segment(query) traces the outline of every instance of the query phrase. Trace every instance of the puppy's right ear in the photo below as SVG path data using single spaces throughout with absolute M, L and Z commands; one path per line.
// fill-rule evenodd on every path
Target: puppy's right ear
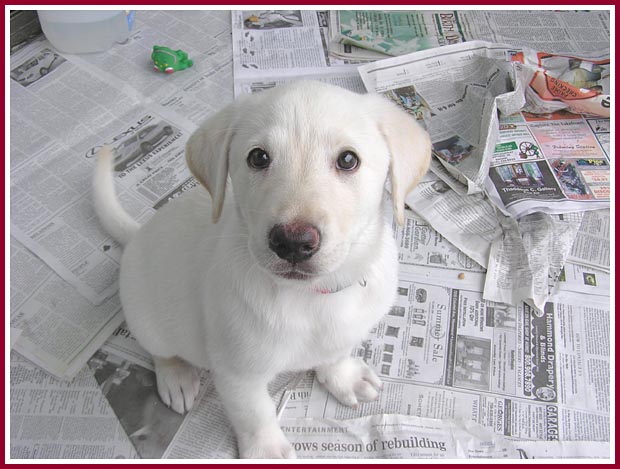
M 218 221 L 222 211 L 228 173 L 230 146 L 234 132 L 235 104 L 232 104 L 212 116 L 199 127 L 189 139 L 186 145 L 185 154 L 188 167 L 193 175 L 208 191 L 212 199 L 213 206 L 212 219 L 214 223 Z

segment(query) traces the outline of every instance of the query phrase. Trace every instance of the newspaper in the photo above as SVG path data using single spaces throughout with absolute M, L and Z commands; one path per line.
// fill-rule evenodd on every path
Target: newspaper
M 235 96 L 260 91 L 294 79 L 310 79 L 329 82 L 363 94 L 365 90 L 356 68 L 360 60 L 331 56 L 328 49 L 329 40 L 328 12 L 308 10 L 245 10 L 231 12 L 232 20 L 232 41 Z
M 341 405 L 315 381 L 307 415 L 332 419 L 346 419 L 383 413 L 392 413 L 439 419 L 461 419 L 479 424 L 496 434 L 521 440 L 608 441 L 610 433 L 610 393 L 609 389 L 610 347 L 610 306 L 608 298 L 565 293 L 550 300 L 542 312 L 523 303 L 516 307 L 482 300 L 482 292 L 459 287 L 458 280 L 438 286 L 401 271 L 397 303 L 371 333 L 370 337 L 356 348 L 354 355 L 365 359 L 381 377 L 385 385 L 378 401 L 361 404 L 357 410 Z
M 330 12 L 330 35 L 331 39 L 330 50 L 339 55 L 341 49 L 336 45 L 353 46 L 357 48 L 352 53 L 361 58 L 377 60 L 389 56 L 396 56 L 464 41 L 464 33 L 458 21 L 457 13 L 448 11 L 394 11 L 341 10 Z
M 119 298 L 115 296 L 98 306 L 93 305 L 53 271 L 41 260 L 11 236 L 10 316 L 11 334 L 11 347 L 27 358 L 58 378 L 66 380 L 73 377 L 81 370 L 88 359 L 123 320 Z
M 12 351 L 10 359 L 10 383 L 11 387 L 10 402 L 10 459 L 131 459 L 139 457 L 123 430 L 118 420 L 87 367 L 83 367 L 71 384 L 54 379 L 17 353 Z
M 445 10 L 427 11 L 422 10 L 410 11 L 340 10 L 330 12 L 330 50 L 337 54 L 343 49 L 342 44 L 354 44 L 360 47 L 352 46 L 347 55 L 355 59 L 384 58 L 388 55 L 396 56 L 425 49 L 475 40 L 484 40 L 551 52 L 589 52 L 609 47 L 610 10 L 591 11 L 530 11 L 526 10 L 514 11 L 449 11 Z M 368 57 L 367 52 L 375 53 Z
M 358 411 L 341 405 L 313 380 L 313 373 L 280 377 L 271 387 L 281 420 L 281 425 L 300 458 L 460 458 L 471 457 L 516 458 L 609 458 L 610 310 L 608 291 L 595 298 L 568 292 L 553 298 L 541 312 L 524 304 L 514 307 L 482 299 L 483 269 L 466 257 L 415 214 L 408 212 L 404 227 L 394 224 L 401 265 L 397 304 L 353 353 L 367 360 L 386 384 L 378 401 L 361 405 Z M 104 391 L 142 457 L 191 458 L 229 458 L 237 456 L 233 432 L 208 374 L 203 374 L 202 389 L 195 408 L 185 417 L 176 415 L 152 427 L 168 430 L 151 448 L 136 439 L 150 420 L 160 421 L 168 411 L 157 399 L 150 359 L 125 328 L 119 327 L 90 364 L 103 361 L 116 370 L 118 392 Z M 150 413 L 133 410 L 152 399 Z M 139 385 L 138 374 L 152 374 Z
M 368 91 L 381 93 L 401 106 L 426 126 L 431 135 L 436 162 L 430 167 L 439 180 L 428 177 L 408 196 L 407 203 L 467 255 L 489 270 L 484 298 L 516 305 L 519 301 L 530 300 L 540 309 L 552 290 L 577 234 L 581 216 L 567 216 L 566 212 L 609 208 L 610 165 L 605 148 L 606 134 L 608 120 L 562 112 L 540 117 L 521 112 L 497 119 L 498 109 L 518 110 L 526 100 L 523 89 L 498 88 L 493 91 L 493 81 L 506 84 L 511 82 L 512 71 L 505 67 L 516 51 L 509 46 L 473 41 L 367 64 L 359 68 Z M 546 230 L 552 240 L 562 239 L 561 243 L 549 243 L 554 249 L 537 249 L 524 256 L 522 237 L 532 225 L 526 217 L 541 211 L 575 222 L 569 231 L 562 224 Z M 515 243 L 522 247 L 518 250 L 511 250 Z M 481 115 L 482 119 L 470 119 L 472 115 Z M 486 96 L 476 91 L 481 88 L 485 89 Z M 505 220 L 509 214 L 514 220 Z
M 121 248 L 101 231 L 92 212 L 89 191 L 94 154 L 103 143 L 112 143 L 118 154 L 116 180 L 124 208 L 143 222 L 165 203 L 195 185 L 183 163 L 182 147 L 198 122 L 232 100 L 230 80 L 235 61 L 235 94 L 255 92 L 298 77 L 321 79 L 364 93 L 364 86 L 351 59 L 337 60 L 327 54 L 328 33 L 323 12 L 299 11 L 302 25 L 286 25 L 275 16 L 256 16 L 270 27 L 255 28 L 239 21 L 245 12 L 139 11 L 129 41 L 100 54 L 74 56 L 58 53 L 45 41 L 35 42 L 11 58 L 11 344 L 45 369 L 62 377 L 74 375 L 91 354 L 90 367 L 136 451 L 122 450 L 111 444 L 64 451 L 63 457 L 96 455 L 134 457 L 205 458 L 236 457 L 235 441 L 207 372 L 202 375 L 201 393 L 195 409 L 186 416 L 172 415 L 157 398 L 152 363 L 125 328 L 120 326 L 100 350 L 94 352 L 120 321 L 115 280 Z M 590 211 L 566 224 L 557 214 L 545 215 L 545 231 L 535 223 L 519 226 L 519 236 L 508 238 L 540 247 L 559 241 L 546 260 L 515 259 L 517 266 L 501 266 L 507 274 L 543 265 L 547 278 L 543 290 L 550 296 L 543 310 L 517 299 L 514 306 L 485 300 L 502 285 L 485 285 L 494 244 L 506 237 L 505 217 L 482 192 L 474 193 L 439 161 L 407 202 L 413 209 L 402 228 L 394 225 L 401 265 L 398 304 L 356 350 L 381 375 L 386 386 L 378 402 L 361 405 L 357 413 L 334 402 L 314 380 L 312 372 L 279 377 L 271 388 L 282 426 L 301 458 L 405 458 L 429 455 L 422 441 L 449 441 L 445 455 L 439 447 L 429 449 L 440 457 L 609 457 L 613 341 L 610 335 L 610 210 Z M 149 48 L 156 42 L 188 50 L 197 66 L 172 76 L 153 74 L 148 65 Z M 261 40 L 256 67 L 242 68 L 238 46 L 246 47 L 247 42 Z M 608 119 L 587 119 L 606 155 L 610 154 Z M 61 328 L 47 327 L 79 318 L 88 326 L 79 340 L 69 341 Z M 37 456 L 39 437 L 15 441 L 16 457 Z M 12 437 L 17 436 L 22 415 L 11 411 Z M 79 391 L 83 381 L 80 374 L 62 389 Z M 134 149 L 144 136 L 155 141 L 153 148 Z M 37 63 L 50 61 L 48 73 L 38 74 Z M 583 41 L 593 44 L 596 37 L 583 30 Z M 65 346 L 62 353 L 45 349 L 48 344 Z M 18 399 L 19 383 L 13 382 L 11 395 Z M 100 329 L 104 310 L 112 319 Z M 485 19 L 485 12 L 471 12 L 472 18 Z
M 116 329 L 100 350 L 95 353 L 88 363 L 102 391 L 140 457 L 144 459 L 170 458 L 174 459 L 197 458 L 237 458 L 236 442 L 233 431 L 214 386 L 213 380 L 207 371 L 201 373 L 201 385 L 195 406 L 185 415 L 178 414 L 164 405 L 157 392 L 154 365 L 151 357 L 139 344 L 124 324 Z M 280 413 L 286 410 L 287 415 L 305 417 L 313 376 L 309 373 L 289 373 L 279 376 L 269 387 Z
M 161 206 L 197 185 L 184 164 L 184 143 L 199 122 L 232 100 L 231 73 L 230 12 L 144 12 L 136 16 L 135 26 L 127 43 L 115 46 L 106 52 L 79 56 L 59 53 L 42 37 L 11 55 L 11 156 L 10 163 L 11 207 L 11 236 L 17 242 L 11 268 L 12 291 L 11 320 L 15 333 L 11 336 L 16 349 L 57 377 L 71 378 L 123 320 L 116 292 L 121 247 L 100 228 L 92 207 L 90 186 L 96 153 L 104 143 L 111 144 L 116 152 L 116 177 L 119 196 L 125 209 L 140 222 L 146 221 Z M 185 47 L 199 60 L 194 68 L 172 76 L 157 74 L 147 64 L 133 60 L 134 55 L 149 58 L 152 41 Z M 184 32 L 185 43 L 172 38 L 172 24 Z M 202 34 L 200 27 L 209 22 L 211 35 Z
M 600 144 L 591 126 L 580 116 L 562 114 L 550 117 L 530 117 L 529 121 L 520 114 L 503 122 L 501 137 L 498 109 L 506 116 L 518 113 L 529 101 L 531 86 L 514 72 L 515 68 L 524 69 L 525 65 L 515 62 L 515 55 L 524 54 L 512 46 L 476 41 L 442 47 L 440 51 L 428 50 L 361 66 L 360 72 L 368 91 L 384 94 L 425 124 L 432 138 L 434 154 L 449 173 L 468 185 L 468 193 L 482 192 L 486 189 L 499 207 L 517 217 L 539 210 L 562 212 L 609 207 L 609 164 L 603 147 L 604 137 Z M 545 112 L 559 109 L 556 105 Z M 603 94 L 596 94 L 596 99 L 602 98 Z
M 484 293 L 484 299 L 514 305 L 529 299 L 536 308 L 543 309 L 558 280 L 577 235 L 582 219 L 582 213 L 576 213 L 560 215 L 550 215 L 540 211 L 523 217 L 517 221 L 512 218 L 500 215 L 503 232 L 501 237 L 494 240 L 491 246 Z
M 180 428 L 185 417 L 165 406 L 158 395 L 153 361 L 147 352 L 141 347 L 123 324 L 115 330 L 108 341 L 89 359 L 88 364 L 103 393 L 117 417 L 125 433 L 135 448 L 141 459 L 160 459 L 164 452 Z M 200 381 L 204 385 L 204 374 Z
M 609 442 L 514 441 L 487 431 L 478 425 L 458 420 L 421 418 L 414 416 L 388 414 L 367 416 L 354 419 L 293 419 L 281 421 L 282 428 L 294 447 L 298 458 L 325 459 L 428 459 L 436 460 L 475 459 L 531 459 L 564 458 L 579 459 L 606 458 L 609 453 Z
M 584 213 L 583 219 L 575 241 L 572 246 L 568 258 L 568 260 L 596 269 L 601 269 L 608 272 L 610 271 L 610 258 L 611 254 L 610 237 L 610 230 L 611 222 L 609 210 L 598 210 Z
M 590 210 L 609 207 L 611 178 L 608 141 L 609 121 L 601 118 L 592 118 L 567 112 L 538 115 L 523 112 L 500 120 L 500 129 L 490 166 L 489 177 L 486 181 L 486 188 L 491 201 L 516 218 L 539 210 L 549 213 L 562 213 L 580 208 Z

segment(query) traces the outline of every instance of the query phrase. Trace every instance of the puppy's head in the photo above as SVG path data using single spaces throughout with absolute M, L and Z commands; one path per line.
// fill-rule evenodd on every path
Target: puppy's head
M 390 178 L 393 204 L 399 223 L 404 220 L 404 198 L 427 170 L 430 162 L 430 139 L 414 120 L 396 106 L 376 95 L 359 95 L 337 87 L 316 82 L 297 82 L 240 99 L 208 120 L 189 140 L 186 150 L 188 164 L 193 174 L 208 190 L 213 200 L 213 221 L 217 221 L 221 214 L 228 174 L 232 183 L 238 210 L 249 232 L 248 247 L 258 265 L 278 279 L 310 280 L 334 273 L 374 248 L 372 244 L 381 228 L 382 216 L 381 209 L 386 179 Z

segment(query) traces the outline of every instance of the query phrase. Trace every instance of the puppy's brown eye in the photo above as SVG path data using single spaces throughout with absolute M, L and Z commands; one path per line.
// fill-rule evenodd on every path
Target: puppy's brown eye
M 360 163 L 358 156 L 354 153 L 350 151 L 345 151 L 339 155 L 337 159 L 336 164 L 337 169 L 344 171 L 353 171 L 357 169 Z
M 269 166 L 271 161 L 269 156 L 266 151 L 260 148 L 255 148 L 250 151 L 247 158 L 247 162 L 248 166 L 254 169 L 261 170 L 265 169 Z

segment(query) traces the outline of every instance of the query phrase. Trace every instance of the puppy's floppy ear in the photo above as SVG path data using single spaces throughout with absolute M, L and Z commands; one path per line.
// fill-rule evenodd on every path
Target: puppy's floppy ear
M 414 117 L 408 114 L 393 103 L 377 95 L 368 95 L 369 99 L 374 100 L 373 106 L 375 110 L 379 128 L 387 143 L 390 153 L 390 172 L 392 199 L 397 220 L 400 225 L 404 225 L 405 198 L 417 184 L 426 173 L 429 167 L 431 159 L 431 143 L 430 136 L 416 121 Z
M 185 153 L 187 164 L 192 174 L 208 191 L 212 199 L 213 207 L 212 217 L 214 224 L 218 221 L 222 211 L 228 173 L 230 147 L 234 131 L 234 124 L 236 105 L 232 104 L 217 113 L 205 121 L 192 135 L 186 144 Z

